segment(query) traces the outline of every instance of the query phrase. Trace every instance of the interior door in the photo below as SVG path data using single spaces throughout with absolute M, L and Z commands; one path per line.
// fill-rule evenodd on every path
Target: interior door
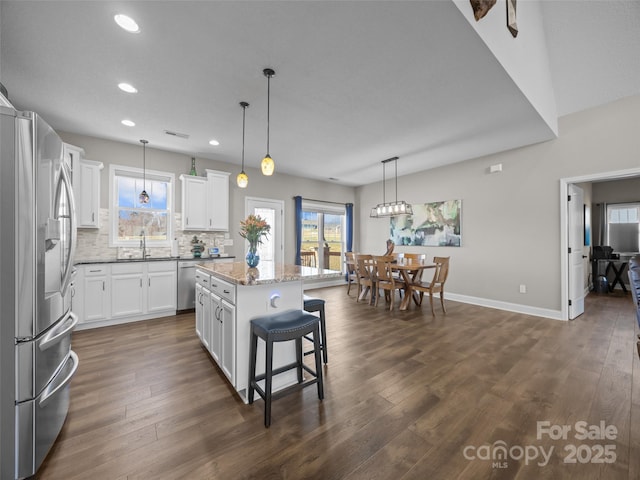
M 283 254 L 284 250 L 283 233 L 284 226 L 283 217 L 284 205 L 283 201 L 248 197 L 246 199 L 246 215 L 252 214 L 257 215 L 266 220 L 271 227 L 269 235 L 258 248 L 258 252 L 261 262 L 266 261 L 282 264 L 284 256 Z M 248 243 L 245 247 L 248 249 Z
M 569 251 L 568 258 L 569 266 L 568 270 L 569 274 L 569 319 L 573 319 L 584 313 L 584 301 L 585 293 L 583 249 L 584 245 L 584 230 L 583 189 L 571 183 L 568 187 L 569 196 L 568 207 L 568 239 Z

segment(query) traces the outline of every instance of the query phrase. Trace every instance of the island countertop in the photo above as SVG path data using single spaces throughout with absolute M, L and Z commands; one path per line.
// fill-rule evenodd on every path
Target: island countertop
M 338 271 L 288 264 L 277 264 L 273 262 L 265 261 L 260 262 L 257 268 L 249 268 L 245 262 L 239 261 L 238 262 L 218 263 L 204 265 L 199 263 L 197 267 L 228 282 L 238 285 L 257 285 L 304 280 L 334 278 L 342 276 L 342 273 Z

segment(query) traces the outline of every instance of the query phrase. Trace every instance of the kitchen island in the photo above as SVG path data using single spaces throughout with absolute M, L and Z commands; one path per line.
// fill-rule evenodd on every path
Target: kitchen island
M 336 278 L 341 276 L 341 272 L 287 264 L 278 264 L 263 261 L 255 268 L 249 268 L 244 261 L 207 265 L 199 264 L 196 268 L 196 333 L 202 343 L 242 399 L 246 404 L 249 370 L 250 319 L 259 315 L 270 314 L 291 309 L 303 309 L 303 280 Z M 295 343 L 291 341 L 274 344 L 273 369 L 295 361 Z M 297 382 L 297 371 L 293 370 L 274 377 L 273 392 Z M 264 342 L 258 342 L 257 373 L 264 372 Z

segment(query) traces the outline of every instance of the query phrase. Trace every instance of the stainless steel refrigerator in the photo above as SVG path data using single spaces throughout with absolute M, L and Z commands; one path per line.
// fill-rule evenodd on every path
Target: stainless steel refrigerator
M 17 111 L 7 107 L 0 107 L 0 454 L 0 478 L 4 480 L 30 477 L 39 468 L 62 428 L 69 408 L 69 384 L 78 367 L 78 357 L 71 349 L 71 333 L 78 319 L 70 309 L 73 286 L 73 263 L 76 235 L 75 207 L 71 183 L 71 168 L 63 160 L 63 144 L 57 134 L 35 113 Z

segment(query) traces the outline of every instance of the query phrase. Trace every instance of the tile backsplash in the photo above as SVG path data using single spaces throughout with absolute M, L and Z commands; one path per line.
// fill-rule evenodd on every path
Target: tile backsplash
M 142 254 L 140 247 L 109 247 L 109 209 L 101 208 L 99 216 L 100 224 L 100 229 L 78 229 L 77 234 L 76 261 L 103 260 L 112 260 L 126 258 L 140 258 Z M 205 257 L 209 247 L 220 247 L 220 253 L 232 253 L 224 250 L 225 232 L 210 232 L 182 231 L 182 217 L 181 213 L 174 214 L 175 223 L 174 236 L 177 240 L 178 246 L 178 255 L 182 257 L 192 256 L 191 249 L 191 241 L 195 235 L 205 244 Z M 170 257 L 172 252 L 171 247 L 152 247 L 147 249 L 151 257 Z

